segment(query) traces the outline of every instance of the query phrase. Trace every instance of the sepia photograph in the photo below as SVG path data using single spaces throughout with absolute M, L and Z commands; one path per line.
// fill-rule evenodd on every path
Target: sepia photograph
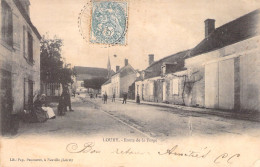
M 0 0 L 0 102 L 0 167 L 117 167 L 147 166 L 152 167 L 260 167 L 260 0 L 132 0 Z

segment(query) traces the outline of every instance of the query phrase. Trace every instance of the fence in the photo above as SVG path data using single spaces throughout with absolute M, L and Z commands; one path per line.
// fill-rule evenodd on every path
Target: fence
M 62 87 L 60 83 L 41 83 L 41 90 L 42 94 L 45 94 L 47 96 L 56 97 L 61 95 L 62 91 Z

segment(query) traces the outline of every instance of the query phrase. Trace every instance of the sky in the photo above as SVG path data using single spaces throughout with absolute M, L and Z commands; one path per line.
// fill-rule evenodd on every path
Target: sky
M 128 59 L 130 64 L 136 69 L 142 70 L 148 66 L 148 54 L 155 54 L 155 61 L 172 54 L 195 47 L 204 37 L 204 21 L 209 18 L 216 20 L 216 28 L 260 7 L 260 0 L 198 0 L 194 1 L 188 0 L 126 0 L 128 3 L 128 18 L 126 46 L 115 46 L 107 47 L 103 45 L 93 44 L 84 39 L 80 33 L 78 25 L 78 18 L 82 9 L 86 6 L 85 17 L 86 23 L 80 27 L 89 35 L 90 27 L 89 21 L 91 17 L 90 11 L 91 7 L 89 0 L 30 0 L 31 4 L 30 9 L 30 14 L 32 22 L 37 28 L 41 35 L 48 33 L 50 38 L 55 35 L 64 40 L 64 45 L 62 49 L 62 56 L 66 59 L 66 63 L 79 66 L 106 68 L 108 57 L 110 57 L 111 65 L 113 70 L 118 64 L 121 68 L 124 64 L 124 58 Z

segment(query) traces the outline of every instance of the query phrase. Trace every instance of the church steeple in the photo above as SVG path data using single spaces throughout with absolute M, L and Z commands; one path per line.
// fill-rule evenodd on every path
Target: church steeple
M 107 77 L 110 78 L 111 78 L 111 68 L 110 59 L 108 55 L 107 69 L 108 73 Z

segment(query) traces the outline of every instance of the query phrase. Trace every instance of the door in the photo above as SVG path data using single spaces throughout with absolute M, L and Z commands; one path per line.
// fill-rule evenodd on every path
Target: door
M 208 64 L 205 67 L 205 107 L 210 108 L 215 108 L 231 110 L 234 109 L 234 98 L 235 93 L 234 84 L 234 59 L 227 59 L 229 60 L 224 60 L 219 62 Z
M 1 82 L 0 80 L 1 90 L 0 89 L 1 97 L 1 131 L 3 135 L 10 131 L 11 125 L 11 115 L 13 107 L 12 96 L 12 87 L 11 76 L 11 72 L 5 71 L 6 70 L 1 70 Z
M 225 109 L 230 110 L 234 109 L 234 59 L 227 59 L 229 60 L 220 61 L 219 64 L 219 108 L 221 109 Z
M 218 62 L 214 63 L 208 64 L 205 66 L 205 107 L 208 108 L 218 108 L 218 73 Z
M 154 85 L 155 87 L 155 102 L 162 102 L 163 100 L 163 82 L 162 82 L 158 80 L 157 80 Z
M 164 80 L 163 85 L 163 101 L 166 101 L 166 82 Z
M 34 99 L 33 92 L 33 81 L 29 80 L 28 81 L 28 106 L 31 111 L 33 108 L 33 97 Z

